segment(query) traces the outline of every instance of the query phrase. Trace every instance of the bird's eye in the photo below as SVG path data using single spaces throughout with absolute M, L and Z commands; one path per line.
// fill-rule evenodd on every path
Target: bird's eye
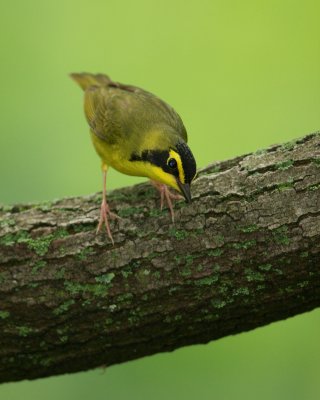
M 174 158 L 170 158 L 168 161 L 168 164 L 171 169 L 175 169 L 177 167 L 177 163 L 175 159 Z

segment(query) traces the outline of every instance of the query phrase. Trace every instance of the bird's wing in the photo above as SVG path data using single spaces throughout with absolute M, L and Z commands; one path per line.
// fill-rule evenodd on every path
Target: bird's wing
M 121 140 L 127 140 L 132 134 L 136 133 L 140 135 L 147 134 L 154 126 L 165 125 L 170 126 L 185 141 L 187 141 L 187 135 L 186 130 L 181 119 L 171 106 L 152 94 L 136 87 L 112 82 L 108 85 L 102 86 L 90 86 L 85 92 L 85 114 L 90 127 L 95 134 L 101 139 L 111 144 Z
M 109 144 L 114 143 L 116 131 L 115 126 L 115 120 L 112 115 L 112 111 L 110 105 L 110 100 L 106 88 L 99 86 L 91 86 L 85 91 L 84 104 L 84 110 L 87 121 L 92 131 L 97 136 L 101 139 Z
M 144 108 L 149 115 L 151 125 L 166 125 L 172 128 L 178 136 L 179 135 L 186 143 L 188 139 L 186 129 L 180 117 L 176 111 L 168 104 L 153 94 L 138 88 L 137 89 L 139 95 L 141 99 L 145 104 Z

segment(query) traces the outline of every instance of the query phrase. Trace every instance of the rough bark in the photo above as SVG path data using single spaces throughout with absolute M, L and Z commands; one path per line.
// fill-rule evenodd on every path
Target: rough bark
M 123 219 L 111 224 L 115 242 L 113 247 L 106 234 L 95 235 L 101 193 L 87 197 L 64 199 L 45 204 L 2 207 L 0 213 L 0 382 L 42 377 L 118 363 L 191 344 L 201 343 L 247 330 L 312 309 L 320 305 L 320 271 L 319 267 L 320 235 L 320 135 L 316 133 L 293 142 L 227 161 L 214 164 L 202 170 L 193 185 L 193 202 L 190 206 L 182 202 L 176 204 L 176 224 L 172 224 L 167 210 L 160 212 L 158 195 L 148 183 L 113 191 L 109 196 L 110 205 Z

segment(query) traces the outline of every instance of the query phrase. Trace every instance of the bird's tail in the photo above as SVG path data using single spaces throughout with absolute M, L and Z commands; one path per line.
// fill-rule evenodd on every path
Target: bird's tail
M 106 75 L 102 74 L 80 73 L 72 73 L 71 72 L 70 77 L 78 83 L 80 87 L 84 90 L 92 86 L 104 86 L 109 84 L 112 82 L 110 78 Z

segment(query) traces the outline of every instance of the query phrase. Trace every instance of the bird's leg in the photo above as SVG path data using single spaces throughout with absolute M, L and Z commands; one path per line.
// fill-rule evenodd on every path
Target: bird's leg
M 109 214 L 110 218 L 120 218 L 115 214 L 111 212 L 106 198 L 106 178 L 108 166 L 106 164 L 102 163 L 103 180 L 103 186 L 102 201 L 100 211 L 100 217 L 96 232 L 97 235 L 100 231 L 104 222 L 106 229 L 106 230 L 109 237 L 113 245 L 114 245 L 114 241 L 111 232 L 108 217 Z
M 160 195 L 160 207 L 162 211 L 165 200 L 167 204 L 170 211 L 172 222 L 174 222 L 174 212 L 172 200 L 178 200 L 183 199 L 183 196 L 176 194 L 172 193 L 166 185 L 155 181 L 151 181 L 151 184 L 159 191 Z

